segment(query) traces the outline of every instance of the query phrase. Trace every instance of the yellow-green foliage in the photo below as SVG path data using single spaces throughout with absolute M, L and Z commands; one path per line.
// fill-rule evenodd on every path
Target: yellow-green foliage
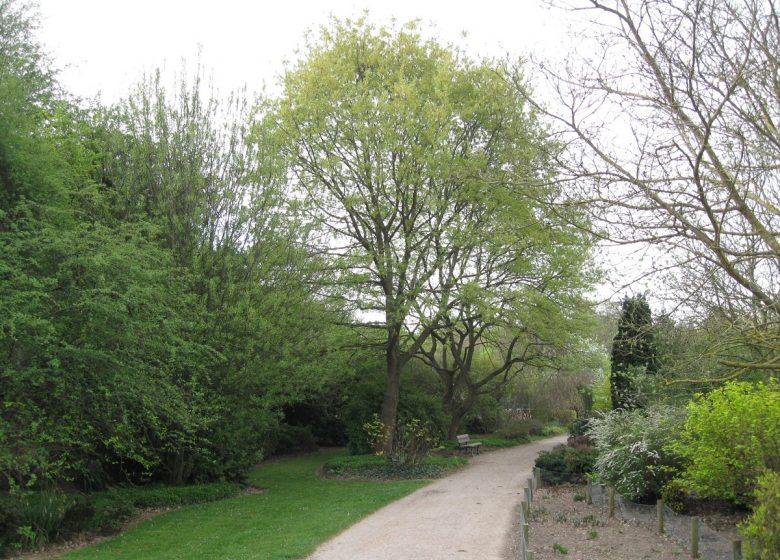
M 593 384 L 593 396 L 594 400 L 593 409 L 595 411 L 608 411 L 612 409 L 611 396 L 611 388 L 609 370 L 609 366 L 607 362 L 605 374 Z
M 780 557 L 780 473 L 773 471 L 768 471 L 758 478 L 758 486 L 755 493 L 756 503 L 753 513 L 744 524 L 740 525 L 740 530 L 745 540 L 745 556 L 747 560 L 774 560 Z
M 769 383 L 732 382 L 706 395 L 698 395 L 688 406 L 688 413 L 680 441 L 673 447 L 688 463 L 681 479 L 694 491 L 704 496 L 728 499 L 745 505 L 752 501 L 757 479 L 766 469 L 778 469 L 780 465 L 780 385 L 773 381 Z

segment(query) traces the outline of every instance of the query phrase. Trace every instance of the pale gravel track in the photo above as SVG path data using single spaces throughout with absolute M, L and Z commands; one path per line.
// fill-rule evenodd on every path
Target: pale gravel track
M 471 459 L 468 466 L 452 475 L 437 481 L 385 507 L 357 523 L 321 546 L 310 556 L 310 560 L 512 560 L 517 511 L 527 479 L 531 476 L 534 460 L 538 452 L 565 442 L 566 435 L 552 438 L 503 450 L 482 454 Z

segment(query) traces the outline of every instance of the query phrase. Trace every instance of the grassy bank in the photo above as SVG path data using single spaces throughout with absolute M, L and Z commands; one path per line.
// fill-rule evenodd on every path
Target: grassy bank
M 189 560 L 218 558 L 243 559 L 287 559 L 303 557 L 313 551 L 316 546 L 364 516 L 426 484 L 426 481 L 367 482 L 320 479 L 315 472 L 327 460 L 338 454 L 331 451 L 262 465 L 249 476 L 252 483 L 266 489 L 265 493 L 248 495 L 212 503 L 198 505 L 159 515 L 123 534 L 97 545 L 69 553 L 63 559 L 185 559 Z

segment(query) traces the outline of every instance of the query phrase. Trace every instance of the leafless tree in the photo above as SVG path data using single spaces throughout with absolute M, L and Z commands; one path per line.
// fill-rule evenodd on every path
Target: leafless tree
M 735 376 L 752 367 L 776 371 L 780 366 L 780 346 L 777 334 L 780 315 L 780 142 L 780 25 L 774 0 L 576 0 L 566 5 L 590 16 L 598 48 L 563 69 L 544 68 L 555 98 L 536 105 L 553 120 L 560 140 L 565 146 L 562 179 L 572 181 L 599 220 L 603 238 L 622 243 L 646 242 L 658 247 L 677 273 L 677 296 L 693 307 L 713 309 L 742 321 L 740 336 L 761 334 L 765 351 L 762 359 L 729 363 Z

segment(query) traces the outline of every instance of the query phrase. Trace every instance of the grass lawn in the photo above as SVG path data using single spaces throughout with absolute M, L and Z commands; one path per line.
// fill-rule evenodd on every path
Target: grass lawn
M 380 507 L 425 485 L 427 481 L 372 482 L 320 480 L 315 472 L 324 462 L 338 453 L 331 451 L 262 465 L 250 474 L 250 479 L 255 485 L 268 489 L 265 493 L 245 496 L 187 507 L 180 510 L 159 515 L 120 535 L 100 544 L 69 553 L 61 558 L 74 559 L 222 559 L 226 560 L 251 559 L 267 560 L 301 558 L 312 552 L 317 545 Z

